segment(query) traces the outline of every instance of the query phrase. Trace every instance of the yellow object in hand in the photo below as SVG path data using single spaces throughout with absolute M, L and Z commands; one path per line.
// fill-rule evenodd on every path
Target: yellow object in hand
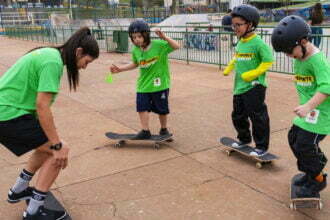
M 105 80 L 107 83 L 112 83 L 113 81 L 112 73 L 110 72 L 107 76 Z

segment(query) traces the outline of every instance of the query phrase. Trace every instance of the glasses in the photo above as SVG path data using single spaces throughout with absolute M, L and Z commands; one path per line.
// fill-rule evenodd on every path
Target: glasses
M 239 28 L 244 25 L 248 23 L 234 23 L 236 24 L 233 24 L 230 26 L 234 29 Z

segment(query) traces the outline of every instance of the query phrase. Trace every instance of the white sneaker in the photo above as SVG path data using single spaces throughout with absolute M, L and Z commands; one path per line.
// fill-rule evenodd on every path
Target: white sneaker
M 249 143 L 235 142 L 233 143 L 232 143 L 231 147 L 238 149 L 243 147 Z
M 267 155 L 267 151 L 266 151 L 259 149 L 256 148 L 256 150 L 255 148 L 252 152 L 251 151 L 249 155 L 252 156 L 260 157 L 265 155 L 266 153 Z

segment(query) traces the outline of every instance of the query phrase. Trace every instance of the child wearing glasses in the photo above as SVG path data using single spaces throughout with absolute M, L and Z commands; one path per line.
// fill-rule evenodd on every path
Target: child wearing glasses
M 297 16 L 287 16 L 280 21 L 277 27 L 273 30 L 272 37 L 272 44 L 275 51 L 279 52 L 283 52 L 288 56 L 295 59 L 294 62 L 295 84 L 299 99 L 299 105 L 294 109 L 294 113 L 298 116 L 293 119 L 293 125 L 288 134 L 288 142 L 297 160 L 298 169 L 304 173 L 301 177 L 293 183 L 298 187 L 296 193 L 297 197 L 312 197 L 319 196 L 319 192 L 327 186 L 326 175 L 323 170 L 328 160 L 319 147 L 319 142 L 323 140 L 330 131 L 330 65 L 324 53 L 319 50 L 315 45 L 308 40 L 312 33 L 309 25 L 301 18 Z
M 234 8 L 232 14 L 232 27 L 238 38 L 240 39 L 236 48 L 235 55 L 223 72 L 226 77 L 233 69 L 235 72 L 235 77 L 233 93 L 233 105 L 232 118 L 233 124 L 238 134 L 237 136 L 238 140 L 232 147 L 239 148 L 250 143 L 253 137 L 255 144 L 255 149 L 249 155 L 259 157 L 266 154 L 268 150 L 270 133 L 269 118 L 265 99 L 267 83 L 266 82 L 266 72 L 271 66 L 273 62 L 272 52 L 269 46 L 255 33 L 260 17 L 257 9 L 250 5 L 241 5 Z M 252 125 L 252 136 L 250 129 L 250 121 Z

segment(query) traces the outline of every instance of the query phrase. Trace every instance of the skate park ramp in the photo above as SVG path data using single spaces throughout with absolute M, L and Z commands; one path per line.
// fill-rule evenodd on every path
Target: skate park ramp
M 171 16 L 163 21 L 157 25 L 157 28 L 161 28 L 164 31 L 181 31 L 185 30 L 185 26 L 191 24 L 208 24 L 206 25 L 212 24 L 213 26 L 217 26 L 221 25 L 221 17 L 223 17 L 219 14 L 181 14 L 179 15 L 175 15 Z M 183 27 L 181 28 L 177 28 L 181 26 Z

